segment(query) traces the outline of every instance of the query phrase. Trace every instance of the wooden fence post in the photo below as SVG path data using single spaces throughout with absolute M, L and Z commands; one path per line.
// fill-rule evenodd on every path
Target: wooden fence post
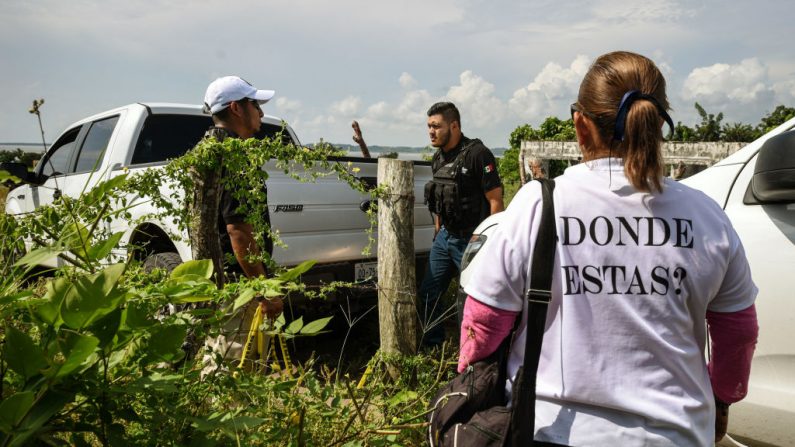
M 378 163 L 378 184 L 387 186 L 386 195 L 378 201 L 378 302 L 380 333 L 380 344 L 382 352 L 390 354 L 412 355 L 416 353 L 417 345 L 416 277 L 415 270 L 414 235 L 414 180 L 413 163 L 409 161 L 384 158 L 379 158 Z
M 214 278 L 218 288 L 222 288 L 224 284 L 223 255 L 218 230 L 218 211 L 222 190 L 220 160 L 218 167 L 207 171 L 202 171 L 194 167 L 189 168 L 194 184 L 189 212 L 190 217 L 189 232 L 193 260 L 208 259 L 212 260 L 214 268 Z

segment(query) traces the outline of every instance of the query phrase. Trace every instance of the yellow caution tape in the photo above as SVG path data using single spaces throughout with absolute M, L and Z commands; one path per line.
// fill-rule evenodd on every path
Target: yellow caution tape
M 292 377 L 291 371 L 292 367 L 287 345 L 283 334 L 279 334 L 278 337 L 284 361 L 285 369 L 290 377 Z
M 252 339 L 257 332 L 260 325 L 261 325 L 263 318 L 261 307 L 257 306 L 253 319 L 251 326 L 250 326 L 246 342 L 244 346 L 240 361 L 238 367 L 242 368 L 247 357 L 247 355 Z
M 367 380 L 372 373 L 373 368 L 371 364 L 368 364 L 368 365 L 363 375 L 357 385 L 357 389 L 363 389 L 365 385 Z

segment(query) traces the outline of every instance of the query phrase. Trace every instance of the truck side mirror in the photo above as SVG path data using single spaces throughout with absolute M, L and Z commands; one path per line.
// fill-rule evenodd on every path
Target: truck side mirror
M 6 171 L 10 174 L 20 179 L 24 183 L 30 183 L 32 178 L 32 174 L 28 170 L 27 166 L 23 163 L 17 162 L 5 162 L 0 164 L 0 171 Z
M 768 139 L 760 149 L 755 167 L 751 185 L 753 195 L 760 203 L 795 202 L 795 129 Z

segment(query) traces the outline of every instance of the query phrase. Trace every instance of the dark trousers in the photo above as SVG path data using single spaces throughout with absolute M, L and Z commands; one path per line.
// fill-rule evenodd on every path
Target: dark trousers
M 441 344 L 444 340 L 444 332 L 443 321 L 455 313 L 455 307 L 448 309 L 442 309 L 443 305 L 440 301 L 440 297 L 447 291 L 454 274 L 460 272 L 462 256 L 470 237 L 459 237 L 451 234 L 443 226 L 433 241 L 427 266 L 418 294 L 420 302 L 420 317 L 424 335 L 422 341 L 423 345 L 430 346 Z

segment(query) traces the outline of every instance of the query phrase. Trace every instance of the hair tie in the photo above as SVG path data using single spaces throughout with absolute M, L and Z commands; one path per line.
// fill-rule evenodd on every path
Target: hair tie
M 650 95 L 642 93 L 638 90 L 631 90 L 624 94 L 620 103 L 616 119 L 613 140 L 616 141 L 624 141 L 625 135 L 625 127 L 627 115 L 632 104 L 639 99 L 644 99 L 653 103 L 656 107 L 660 115 L 670 127 L 669 138 L 674 134 L 674 125 L 670 116 L 657 100 L 657 99 Z

